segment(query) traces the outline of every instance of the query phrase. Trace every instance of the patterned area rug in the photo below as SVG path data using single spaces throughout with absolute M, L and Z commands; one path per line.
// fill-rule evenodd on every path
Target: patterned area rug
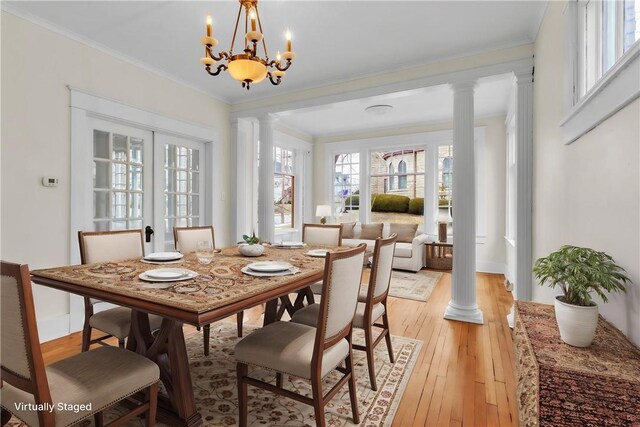
M 203 355 L 201 334 L 197 333 L 187 338 L 187 344 L 197 407 L 203 418 L 205 427 L 232 426 L 238 424 L 237 392 L 235 362 L 233 356 L 234 345 L 238 341 L 235 323 L 219 322 L 211 327 L 211 352 L 209 358 Z M 392 422 L 421 348 L 423 342 L 393 335 L 392 339 L 396 362 L 390 364 L 384 340 L 377 347 L 375 353 L 375 364 L 377 372 L 378 392 L 370 389 L 365 353 L 360 351 L 354 351 L 354 356 L 359 410 L 361 417 L 360 427 L 389 426 Z M 264 390 L 249 386 L 249 426 L 315 426 L 313 407 L 273 394 Z M 325 408 L 326 426 L 352 426 L 348 389 L 346 385 Z M 294 377 L 284 376 L 284 382 L 287 389 L 310 396 L 311 389 L 308 381 Z M 250 375 L 275 383 L 275 375 L 265 370 L 250 369 Z M 325 391 L 336 382 L 340 374 L 334 371 L 325 378 L 323 387 Z M 354 343 L 365 343 L 360 330 L 354 330 Z M 8 427 L 26 427 L 13 417 Z M 145 425 L 139 420 L 129 422 L 126 426 L 137 427 Z M 258 327 L 245 325 L 245 336 Z M 93 425 L 93 420 L 79 424 L 83 427 Z M 107 413 L 104 421 L 109 421 L 114 417 Z
M 414 273 L 396 271 L 392 271 L 392 275 L 389 295 L 394 297 L 422 301 L 427 301 L 435 286 L 441 277 L 442 273 L 424 270 Z

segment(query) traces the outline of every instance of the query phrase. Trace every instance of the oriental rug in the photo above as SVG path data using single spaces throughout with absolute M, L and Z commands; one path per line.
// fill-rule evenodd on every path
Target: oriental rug
M 202 415 L 204 427 L 233 426 L 238 424 L 238 409 L 235 361 L 233 355 L 234 347 L 238 340 L 235 323 L 221 321 L 211 326 L 211 349 L 209 358 L 204 356 L 202 346 L 202 336 L 198 332 L 186 338 L 197 409 Z M 384 340 L 375 350 L 375 362 L 378 391 L 372 391 L 369 383 L 365 352 L 354 351 L 358 403 L 362 427 L 390 426 L 392 422 L 421 348 L 421 341 L 392 335 L 393 348 L 396 360 L 395 364 L 390 364 Z M 249 386 L 249 426 L 315 426 L 313 407 L 271 393 L 264 390 Z M 326 426 L 353 426 L 348 390 L 346 385 L 325 408 Z M 284 375 L 284 384 L 287 389 L 311 396 L 310 381 Z M 275 383 L 275 375 L 265 370 L 249 368 L 251 375 Z M 325 378 L 323 388 L 326 392 L 335 383 L 341 374 L 334 371 Z M 354 343 L 365 343 L 362 331 L 354 329 Z M 9 423 L 8 427 L 26 427 L 14 417 Z M 117 408 L 105 412 L 105 422 L 111 421 Z M 140 427 L 145 424 L 140 420 L 128 422 L 127 427 Z M 245 336 L 258 327 L 245 325 Z M 83 427 L 93 426 L 93 419 L 78 424 Z M 163 422 L 156 425 L 164 427 Z
M 395 271 L 392 271 L 391 283 L 390 285 L 389 296 L 420 301 L 427 301 L 429 297 L 442 275 L 442 273 L 426 270 L 422 270 L 415 273 Z

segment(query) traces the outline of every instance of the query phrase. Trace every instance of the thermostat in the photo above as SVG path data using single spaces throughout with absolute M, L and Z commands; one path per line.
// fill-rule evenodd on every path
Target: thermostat
M 42 180 L 42 185 L 46 187 L 55 187 L 57 186 L 59 181 L 58 178 L 50 177 L 43 177 Z

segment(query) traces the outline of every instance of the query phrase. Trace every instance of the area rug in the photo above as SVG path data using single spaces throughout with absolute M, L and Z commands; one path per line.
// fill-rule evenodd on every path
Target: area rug
M 235 362 L 233 356 L 234 345 L 238 341 L 235 323 L 219 322 L 211 327 L 211 350 L 209 358 L 203 355 L 201 334 L 197 333 L 186 339 L 189 354 L 196 405 L 203 418 L 205 427 L 232 426 L 238 424 L 238 410 Z M 392 335 L 392 342 L 396 360 L 394 364 L 390 364 L 384 340 L 375 350 L 375 361 L 378 392 L 373 392 L 370 387 L 365 354 L 360 351 L 354 351 L 354 357 L 357 385 L 358 403 L 362 427 L 389 426 L 392 422 L 421 348 L 422 341 Z M 249 426 L 315 426 L 313 407 L 249 386 Z M 351 422 L 351 411 L 348 390 L 346 385 L 325 408 L 326 425 L 334 427 L 355 425 Z M 285 387 L 290 390 L 310 396 L 311 390 L 309 382 L 300 378 L 284 376 Z M 276 376 L 264 369 L 249 370 L 252 376 L 274 382 Z M 325 391 L 336 382 L 340 374 L 334 371 L 325 378 L 323 385 Z M 354 330 L 354 343 L 365 343 L 362 331 Z M 13 427 L 25 427 L 13 417 L 8 426 Z M 137 427 L 145 425 L 139 420 L 129 422 L 126 426 Z M 246 335 L 258 327 L 245 325 Z M 113 419 L 113 410 L 105 415 L 105 422 Z M 82 427 L 93 425 L 93 420 L 80 423 Z M 159 422 L 158 426 L 166 426 Z
M 392 271 L 392 275 L 389 293 L 389 296 L 420 301 L 427 301 L 435 286 L 441 277 L 443 273 L 423 270 L 415 273 Z

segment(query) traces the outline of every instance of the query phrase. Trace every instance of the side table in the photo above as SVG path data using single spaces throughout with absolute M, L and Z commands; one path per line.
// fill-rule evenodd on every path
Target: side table
M 453 250 L 453 244 L 449 243 L 433 242 L 429 242 L 425 243 L 426 247 L 425 256 L 425 264 L 427 268 L 443 270 L 452 270 Z

